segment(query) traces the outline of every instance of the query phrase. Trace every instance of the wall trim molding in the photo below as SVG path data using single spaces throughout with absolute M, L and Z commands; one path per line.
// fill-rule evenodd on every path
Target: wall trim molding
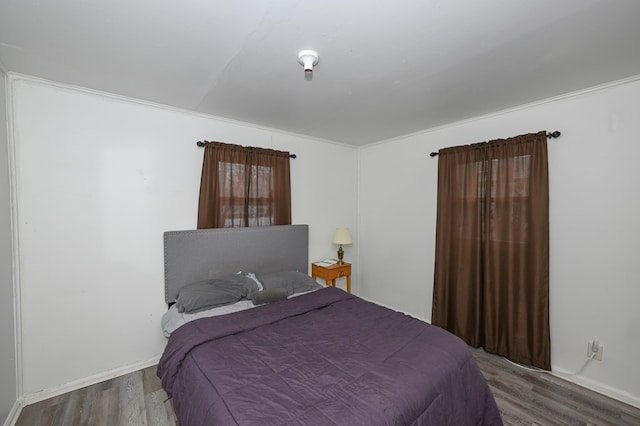
M 359 150 L 374 146 L 407 139 L 451 128 L 457 127 L 471 123 L 528 109 L 535 107 L 560 101 L 603 90 L 610 88 L 640 81 L 640 74 L 626 78 L 582 89 L 545 99 L 539 100 L 498 111 L 430 128 L 421 130 L 411 133 L 364 145 L 358 147 Z M 509 135 L 501 136 L 496 135 L 496 138 L 501 137 L 509 137 Z M 531 130 L 532 132 L 540 130 L 536 128 Z M 474 143 L 478 141 L 470 141 L 466 143 Z M 551 131 L 557 129 L 547 129 Z
M 20 261 L 19 256 L 20 250 L 19 241 L 18 188 L 16 163 L 16 151 L 14 121 L 14 94 L 10 74 L 6 74 L 6 101 L 8 160 L 9 188 L 11 235 L 12 267 L 12 277 L 14 312 L 14 336 L 16 379 L 16 394 L 19 399 L 23 391 L 23 383 L 22 364 L 23 360 L 22 349 L 22 324 L 21 301 L 20 270 Z
M 4 426 L 14 426 L 16 423 L 18 419 L 24 405 L 21 401 L 22 400 L 18 399 L 14 403 L 12 408 L 8 415 L 9 416 L 5 419 Z
M 600 383 L 582 376 L 573 375 L 569 372 L 560 368 L 556 368 L 552 366 L 551 374 L 557 377 L 593 391 L 605 396 L 640 409 L 640 398 L 631 394 Z
M 127 374 L 158 364 L 160 357 L 159 355 L 148 359 L 93 375 L 47 389 L 36 392 L 23 396 L 23 405 L 26 405 L 42 401 L 49 398 L 70 392 Z
M 239 126 L 252 128 L 263 131 L 292 137 L 308 139 L 313 141 L 335 145 L 355 149 L 359 147 L 347 143 L 339 142 L 301 134 L 280 129 L 263 126 L 256 124 L 213 115 L 182 108 L 126 96 L 60 82 L 14 72 L 6 72 L 10 80 L 15 81 L 21 80 L 57 88 L 90 94 L 113 100 L 136 104 L 163 110 L 217 121 Z M 273 138 L 268 141 L 271 143 Z
M 600 383 L 584 377 L 572 374 L 568 371 L 558 367 L 552 366 L 552 372 L 540 371 L 540 374 L 550 374 L 561 379 L 568 381 L 574 384 L 588 389 L 605 396 L 640 409 L 640 398 L 629 393 Z M 379 302 L 364 297 L 358 294 L 358 296 L 365 300 L 385 307 L 389 309 L 399 311 L 399 310 Z M 430 320 L 411 314 L 406 314 L 429 324 Z M 522 366 L 521 367 L 531 371 L 530 368 Z M 514 365 L 521 366 L 515 362 Z

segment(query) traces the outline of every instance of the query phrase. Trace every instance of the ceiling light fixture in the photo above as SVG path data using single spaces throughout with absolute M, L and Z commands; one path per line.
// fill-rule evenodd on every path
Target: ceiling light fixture
M 305 74 L 309 74 L 313 72 L 313 68 L 318 62 L 318 52 L 311 50 L 303 50 L 298 53 L 298 62 L 303 65 L 303 67 Z

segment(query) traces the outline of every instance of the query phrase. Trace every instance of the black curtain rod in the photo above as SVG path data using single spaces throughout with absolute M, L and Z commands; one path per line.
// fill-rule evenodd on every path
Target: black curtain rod
M 559 131 L 554 131 L 550 133 L 545 134 L 547 135 L 545 136 L 550 139 L 553 138 L 557 138 L 561 136 L 561 132 Z M 430 155 L 432 157 L 438 156 L 440 154 L 437 152 L 431 152 Z
M 205 146 L 205 142 L 199 141 L 197 141 L 196 144 L 199 147 L 203 147 Z M 290 154 L 289 157 L 293 159 L 296 159 L 297 157 L 297 155 L 295 154 Z

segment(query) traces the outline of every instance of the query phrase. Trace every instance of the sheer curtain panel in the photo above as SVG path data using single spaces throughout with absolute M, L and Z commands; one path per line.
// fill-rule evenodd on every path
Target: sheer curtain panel
M 546 131 L 492 142 L 443 149 L 439 151 L 436 244 L 432 323 L 453 332 L 473 347 L 483 347 L 488 352 L 498 354 L 517 362 L 550 370 L 549 299 L 549 235 L 547 149 Z

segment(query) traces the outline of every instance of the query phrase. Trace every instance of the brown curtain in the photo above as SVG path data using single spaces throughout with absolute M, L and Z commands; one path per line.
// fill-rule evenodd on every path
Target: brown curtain
M 488 352 L 498 354 L 517 362 L 550 370 L 549 297 L 549 237 L 547 148 L 546 131 L 502 140 L 439 150 L 436 244 L 432 323 L 453 332 L 473 347 L 483 347 Z
M 235 145 L 216 142 L 205 142 L 200 191 L 197 229 L 212 228 L 260 226 L 291 224 L 291 207 L 289 153 L 275 150 Z

